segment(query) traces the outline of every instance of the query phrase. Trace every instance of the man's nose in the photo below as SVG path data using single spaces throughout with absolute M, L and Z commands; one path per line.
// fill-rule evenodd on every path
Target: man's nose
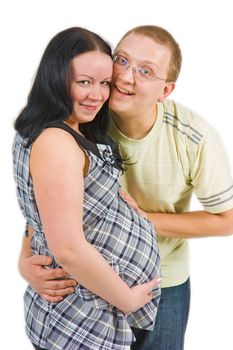
M 136 68 L 130 65 L 126 67 L 125 67 L 124 71 L 123 69 L 120 75 L 122 79 L 122 80 L 132 83 L 136 82 L 135 81 L 135 74 L 137 74 L 136 72 Z

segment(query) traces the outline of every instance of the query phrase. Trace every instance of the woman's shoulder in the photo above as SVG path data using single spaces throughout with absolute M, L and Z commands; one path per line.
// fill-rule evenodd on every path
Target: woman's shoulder
M 79 146 L 74 138 L 71 134 L 64 130 L 59 128 L 45 128 L 40 134 L 32 144 L 32 155 L 39 156 L 43 156 L 47 155 L 47 157 L 54 157 L 56 154 L 56 158 L 60 157 L 63 158 L 67 157 L 67 160 L 71 158 L 77 157 L 77 153 L 81 155 L 83 151 Z
M 55 144 L 56 148 L 57 146 L 58 148 L 60 143 L 69 145 L 76 144 L 74 137 L 68 132 L 66 130 L 56 127 L 48 127 L 41 132 L 33 143 L 33 144 L 53 146 Z

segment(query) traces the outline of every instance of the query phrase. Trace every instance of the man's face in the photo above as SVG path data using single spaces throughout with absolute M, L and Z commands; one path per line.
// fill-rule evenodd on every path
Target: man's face
M 110 100 L 110 107 L 113 112 L 120 116 L 126 117 L 132 116 L 136 117 L 146 115 L 155 109 L 157 101 L 163 101 L 166 88 L 170 83 L 166 82 L 170 59 L 170 52 L 168 48 L 157 43 L 152 39 L 139 34 L 132 33 L 122 40 L 117 48 L 115 53 L 119 58 L 114 64 L 112 84 L 112 90 Z M 128 61 L 129 65 L 124 65 L 125 60 Z M 162 78 L 160 79 L 154 79 L 155 76 Z

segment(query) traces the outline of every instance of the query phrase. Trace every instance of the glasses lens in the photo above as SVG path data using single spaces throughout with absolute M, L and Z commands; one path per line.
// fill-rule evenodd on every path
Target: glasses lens
M 126 66 L 128 65 L 128 61 L 122 57 L 121 56 L 115 55 L 113 58 L 113 62 L 121 66 Z
M 152 79 L 156 76 L 155 75 L 152 69 L 151 69 L 147 67 L 138 67 L 138 72 L 142 78 L 147 79 Z

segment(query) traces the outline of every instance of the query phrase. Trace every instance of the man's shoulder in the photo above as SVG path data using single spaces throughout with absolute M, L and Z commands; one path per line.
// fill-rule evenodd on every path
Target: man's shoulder
M 171 99 L 168 99 L 163 102 L 164 108 L 164 114 L 163 119 L 164 123 L 174 127 L 178 131 L 180 135 L 187 136 L 192 140 L 196 142 L 200 141 L 204 137 L 210 134 L 215 133 L 214 129 L 202 116 L 193 110 Z
M 164 113 L 165 115 L 169 115 L 179 120 L 184 123 L 193 124 L 199 124 L 204 127 L 208 127 L 209 125 L 205 119 L 198 113 L 192 109 L 187 107 L 184 105 L 180 103 L 170 99 L 168 99 L 164 101 Z

